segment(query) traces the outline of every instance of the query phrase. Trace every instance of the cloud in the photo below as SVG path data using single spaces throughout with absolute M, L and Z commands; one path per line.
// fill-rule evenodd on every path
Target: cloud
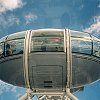
M 22 2 L 22 0 L 0 0 L 0 13 L 2 13 L 10 10 L 11 11 L 17 8 L 18 8 L 22 7 L 25 3 Z
M 98 5 L 98 8 L 100 8 L 100 5 Z
M 38 15 L 33 14 L 30 12 L 28 14 L 24 16 L 26 23 L 26 25 L 31 23 L 35 21 L 35 19 L 36 21 L 38 17 L 36 16 Z
M 11 85 L 4 82 L 0 80 L 0 95 L 5 92 L 10 92 L 8 91 L 13 92 L 15 93 L 16 91 L 16 86 Z
M 20 22 L 19 18 L 18 18 L 12 14 L 6 16 L 5 14 L 0 14 L 0 29 L 4 29 L 12 26 L 15 24 L 15 25 L 19 25 L 20 23 Z
M 95 34 L 99 33 L 100 35 L 100 16 L 96 16 L 93 18 L 93 23 L 90 25 L 91 26 L 87 28 L 83 31 L 91 33 L 97 33 Z
M 24 4 L 25 6 L 25 2 L 21 2 L 24 0 L 0 0 L 0 31 L 3 31 L 1 30 L 6 29 L 14 25 L 19 25 L 20 23 L 20 21 L 18 17 L 12 14 L 8 14 L 5 12 L 9 11 L 13 11 L 15 9 L 23 7 Z
M 20 21 L 17 17 L 12 14 L 11 15 L 7 17 L 7 24 L 9 24 L 9 26 L 13 26 L 11 25 L 15 24 L 19 25 Z

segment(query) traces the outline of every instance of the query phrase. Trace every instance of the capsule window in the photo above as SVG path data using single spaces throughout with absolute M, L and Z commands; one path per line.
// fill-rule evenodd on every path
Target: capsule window
M 4 43 L 0 43 L 0 58 L 4 57 Z
M 80 32 L 76 31 L 72 31 L 71 29 L 71 35 L 72 37 L 81 38 L 85 38 L 90 39 L 92 37 L 90 37 L 89 33 Z
M 58 33 L 54 32 L 51 32 L 51 35 L 50 32 L 48 32 L 44 33 L 46 32 L 42 33 L 44 32 L 40 33 L 38 35 L 38 33 L 34 35 L 33 35 L 31 43 L 31 51 L 42 52 L 57 52 L 64 51 L 63 48 L 64 41 L 63 43 L 64 40 L 63 39 L 63 32 L 56 32 Z
M 100 57 L 100 41 L 98 41 L 94 40 L 93 43 L 93 55 L 98 56 L 96 57 Z
M 72 38 L 72 52 L 81 53 L 87 54 L 91 54 L 92 52 L 92 45 L 91 40 L 83 39 L 79 38 L 81 39 L 77 38 Z
M 6 41 L 5 45 L 6 55 L 7 56 L 17 54 L 22 54 L 23 53 L 24 43 L 24 39 L 19 39 L 17 40 L 12 40 Z

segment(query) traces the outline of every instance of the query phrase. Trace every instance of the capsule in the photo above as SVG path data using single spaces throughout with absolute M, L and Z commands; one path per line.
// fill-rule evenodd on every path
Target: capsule
M 100 78 L 100 40 L 93 36 L 89 33 L 76 31 L 68 29 L 39 29 L 37 30 L 32 30 L 24 31 L 8 35 L 0 39 L 0 78 L 1 80 L 14 85 L 24 87 L 29 87 L 32 89 L 34 89 L 42 91 L 64 91 L 68 81 L 71 88 L 71 89 L 78 88 L 96 81 Z M 71 67 L 69 71 L 68 73 L 68 69 L 69 65 Z

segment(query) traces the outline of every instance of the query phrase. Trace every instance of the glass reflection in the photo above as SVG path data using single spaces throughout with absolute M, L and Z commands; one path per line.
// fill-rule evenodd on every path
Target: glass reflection
M 64 51 L 63 48 L 63 32 L 35 32 L 37 33 L 33 33 L 33 35 L 31 45 L 31 51 L 36 51 L 47 52 L 51 52 Z
M 82 38 L 86 38 L 90 39 L 91 38 L 89 34 L 87 33 L 76 31 L 71 31 L 71 35 L 72 37 L 76 37 L 79 38 L 77 37 Z
M 23 53 L 24 43 L 24 39 L 17 39 L 19 40 L 14 40 L 6 41 L 5 45 L 6 55 L 7 56 L 17 54 L 22 54 Z
M 27 32 L 20 32 L 12 34 L 7 37 L 7 40 L 16 39 L 24 38 L 25 37 L 25 33 Z
M 93 43 L 93 55 L 98 56 L 96 57 L 100 57 L 100 41 L 98 41 L 94 40 Z
M 64 31 L 60 30 L 62 31 L 45 31 L 41 30 L 43 31 L 33 31 L 32 34 L 31 45 L 31 49 L 29 50 L 36 52 L 64 52 Z M 95 37 L 92 36 L 92 37 L 87 33 L 75 31 L 70 30 L 72 31 L 70 31 L 71 35 L 71 41 L 72 49 L 72 53 L 77 53 L 93 55 L 99 57 L 100 57 L 100 40 Z M 23 53 L 24 45 L 25 32 L 20 32 L 18 33 L 12 34 L 8 36 L 4 37 L 0 39 L 0 57 L 1 57 L 17 54 L 21 54 Z
M 76 53 L 74 52 L 78 53 L 91 54 L 92 52 L 92 44 L 90 40 L 82 39 L 76 38 L 72 38 L 72 52 Z
M 4 57 L 4 43 L 0 43 L 0 58 L 3 57 Z

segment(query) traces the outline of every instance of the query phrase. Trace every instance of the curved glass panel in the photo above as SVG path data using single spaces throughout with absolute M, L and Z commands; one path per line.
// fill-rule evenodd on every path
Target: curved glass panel
M 4 57 L 4 43 L 0 43 L 0 58 Z
M 76 31 L 72 31 L 71 29 L 70 33 L 71 31 L 71 36 L 73 37 L 86 38 L 91 39 L 90 35 L 87 33 Z
M 56 37 L 58 36 L 59 37 L 63 37 L 63 32 L 61 31 L 41 31 L 39 32 L 33 32 L 33 36 L 38 37 L 47 37 L 45 36 L 50 37 L 50 36 L 53 37 L 51 36 Z
M 24 39 L 17 39 L 19 40 L 14 40 L 6 41 L 5 45 L 6 55 L 7 56 L 17 54 L 22 54 L 23 53 L 24 43 Z
M 93 55 L 98 56 L 96 57 L 100 57 L 100 41 L 98 41 L 94 40 L 93 43 Z
M 23 31 L 25 32 L 20 32 L 9 35 L 8 36 L 5 42 L 5 56 L 8 56 L 16 54 L 22 54 L 23 52 L 24 45 L 25 33 L 27 32 Z
M 92 45 L 91 40 L 83 39 L 76 38 L 72 38 L 72 52 L 82 53 L 87 54 L 91 54 L 92 50 Z
M 41 32 L 37 33 L 39 32 L 33 33 L 33 35 L 31 43 L 31 51 L 35 51 L 46 52 L 51 52 L 64 51 L 63 46 L 64 45 L 63 40 L 63 31 L 61 32 Z
M 7 40 L 16 39 L 26 38 L 25 37 L 25 35 L 26 31 L 22 31 L 24 32 L 20 32 L 12 34 L 7 37 Z

